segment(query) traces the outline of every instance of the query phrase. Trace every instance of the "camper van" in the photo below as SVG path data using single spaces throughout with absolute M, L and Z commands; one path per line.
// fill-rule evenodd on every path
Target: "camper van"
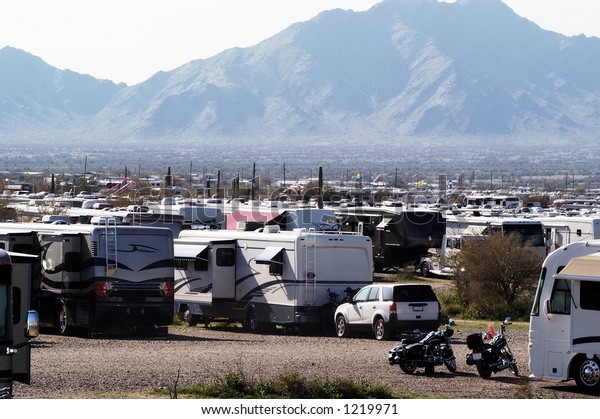
M 74 329 L 79 329 L 91 336 L 103 334 L 139 333 L 164 336 L 173 319 L 174 285 L 173 252 L 173 237 L 171 229 L 159 227 L 140 227 L 116 225 L 107 219 L 105 225 L 23 223 L 0 223 L 0 246 L 9 251 L 37 255 L 37 260 L 33 265 L 32 306 L 38 311 L 41 326 L 51 327 L 58 334 L 65 334 Z
M 574 379 L 581 389 L 600 392 L 600 240 L 578 242 L 560 248 L 551 253 L 544 261 L 530 318 L 529 335 L 529 367 L 532 377 L 564 381 Z
M 250 332 L 262 332 L 273 331 L 277 325 L 300 330 L 314 330 L 319 327 L 333 329 L 333 311 L 336 307 L 331 307 L 331 293 L 342 296 L 347 288 L 360 288 L 371 283 L 373 278 L 372 245 L 370 238 L 358 235 L 318 232 L 302 229 L 287 231 L 280 230 L 278 225 L 268 225 L 258 231 L 200 230 L 184 230 L 174 242 L 175 264 L 175 310 L 190 327 L 201 321 L 207 324 L 213 320 L 224 319 L 241 322 Z
M 35 258 L 30 255 L 10 254 L 4 250 L 0 250 L 0 399 L 13 398 L 13 381 L 30 384 L 30 359 L 31 355 L 30 340 L 38 335 L 38 314 L 30 309 L 30 294 L 32 274 L 32 263 Z

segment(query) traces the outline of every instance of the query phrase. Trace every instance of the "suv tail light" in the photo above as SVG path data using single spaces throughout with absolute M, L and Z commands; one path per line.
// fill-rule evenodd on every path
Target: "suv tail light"
M 392 301 L 390 304 L 389 311 L 390 314 L 396 314 L 396 302 Z

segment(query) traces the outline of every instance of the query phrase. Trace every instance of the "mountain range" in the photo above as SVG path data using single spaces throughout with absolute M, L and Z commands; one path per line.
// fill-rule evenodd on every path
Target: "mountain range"
M 142 83 L 131 86 L 51 67 L 38 57 L 9 46 L 0 50 L 0 142 L 18 139 L 35 144 L 58 138 L 64 143 L 113 145 L 156 141 L 162 144 L 204 144 L 216 140 L 234 143 L 301 139 L 344 144 L 375 138 L 383 142 L 396 143 L 411 138 L 443 139 L 458 138 L 522 138 L 543 141 L 595 140 L 600 124 L 600 39 L 582 36 L 570 37 L 548 31 L 519 16 L 499 0 L 465 0 L 447 4 L 433 0 L 384 0 L 363 13 L 338 9 L 324 12 L 309 21 L 294 24 L 276 35 L 250 48 L 233 48 L 207 59 L 198 59 L 171 71 L 158 73 Z

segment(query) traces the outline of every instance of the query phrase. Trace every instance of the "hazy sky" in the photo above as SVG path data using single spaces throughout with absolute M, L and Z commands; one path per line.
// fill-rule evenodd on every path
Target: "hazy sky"
M 0 0 L 0 48 L 7 45 L 24 50 L 38 56 L 52 66 L 91 75 L 97 78 L 132 84 L 142 82 L 158 71 L 168 71 L 195 59 L 210 57 L 228 48 L 252 46 L 286 28 L 293 23 L 308 20 L 324 10 L 339 8 L 361 11 L 368 9 L 381 0 Z M 600 37 L 600 0 L 502 0 L 518 14 L 536 23 L 543 28 L 569 35 L 583 34 Z

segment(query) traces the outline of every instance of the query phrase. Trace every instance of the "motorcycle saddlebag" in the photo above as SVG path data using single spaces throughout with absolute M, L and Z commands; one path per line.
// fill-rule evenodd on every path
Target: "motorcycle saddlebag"
M 482 337 L 480 333 L 475 333 L 467 336 L 467 347 L 471 350 L 477 349 L 481 349 L 483 346 L 483 341 Z

